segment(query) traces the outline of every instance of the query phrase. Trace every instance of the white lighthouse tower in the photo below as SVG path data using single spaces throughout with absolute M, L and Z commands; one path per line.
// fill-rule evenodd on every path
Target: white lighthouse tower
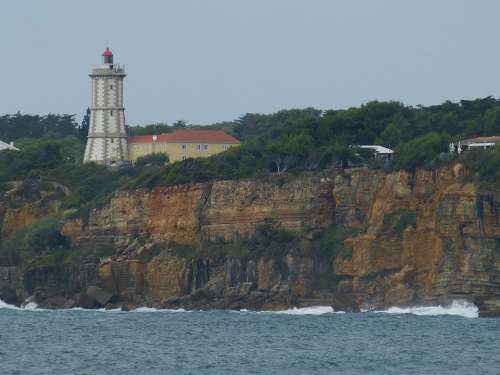
M 113 53 L 107 48 L 102 55 L 102 65 L 93 69 L 90 75 L 92 82 L 92 101 L 89 132 L 84 157 L 84 162 L 94 162 L 110 166 L 118 166 L 128 161 L 127 138 L 125 123 L 123 100 L 123 81 L 126 75 L 124 69 L 118 65 L 113 63 Z

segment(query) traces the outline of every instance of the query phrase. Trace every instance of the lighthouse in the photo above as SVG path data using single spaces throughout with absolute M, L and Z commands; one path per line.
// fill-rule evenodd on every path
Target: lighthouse
M 113 54 L 108 47 L 102 54 L 102 64 L 94 68 L 89 76 L 92 80 L 92 96 L 90 124 L 84 157 L 84 162 L 94 162 L 108 166 L 118 166 L 126 163 L 128 159 L 127 140 L 123 101 L 123 82 L 126 75 L 123 67 L 113 62 Z

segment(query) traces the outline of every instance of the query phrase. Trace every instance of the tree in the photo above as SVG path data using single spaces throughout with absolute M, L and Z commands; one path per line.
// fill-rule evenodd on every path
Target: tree
M 440 153 L 447 151 L 448 144 L 450 140 L 448 134 L 444 133 L 441 134 L 433 132 L 412 140 L 397 147 L 394 154 L 394 166 L 398 169 L 414 169 L 418 167 L 432 167 Z
M 314 144 L 312 137 L 308 134 L 302 133 L 297 134 L 290 134 L 284 135 L 277 140 L 269 144 L 267 148 L 271 158 L 275 165 L 278 174 L 285 172 L 295 163 L 301 158 L 305 157 Z
M 166 123 L 153 123 L 155 124 L 150 124 L 143 126 L 133 126 L 129 127 L 129 136 L 150 135 L 156 135 L 161 134 L 168 133 L 172 132 L 172 128 Z
M 91 111 L 88 107 L 84 116 L 81 124 L 78 129 L 78 132 L 82 143 L 86 143 L 87 138 L 90 127 L 90 119 Z
M 15 114 L 0 116 L 0 139 L 7 141 L 15 141 L 22 138 L 53 138 L 57 139 L 72 136 L 78 136 L 78 126 L 74 120 L 74 115 L 65 114 L 61 115 L 49 114 L 44 116 L 34 115 L 24 115 L 19 112 Z
M 188 125 L 186 121 L 182 120 L 179 120 L 175 122 L 174 123 L 172 126 L 174 128 L 180 128 L 182 129 L 188 127 Z
M 500 134 L 500 107 L 494 107 L 485 112 L 483 119 L 484 123 L 483 130 L 483 135 L 496 135 Z

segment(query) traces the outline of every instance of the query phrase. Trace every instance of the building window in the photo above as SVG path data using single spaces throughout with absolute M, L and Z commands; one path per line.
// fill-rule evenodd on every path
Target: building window
M 110 90 L 113 90 L 113 84 L 110 85 Z
M 186 154 L 185 156 L 184 154 L 182 157 L 182 160 L 186 160 L 187 158 Z
M 182 146 L 182 150 L 184 150 L 184 152 L 187 148 L 187 145 L 186 144 L 182 144 L 181 148 Z
M 201 144 L 197 144 L 196 149 L 198 150 L 196 151 L 201 151 L 201 147 L 202 145 Z
M 110 116 L 113 116 L 113 110 L 110 110 Z
M 203 151 L 208 151 L 208 146 L 209 145 L 205 144 L 203 146 Z
M 229 145 L 225 144 L 224 146 L 223 144 L 223 150 L 225 151 L 229 149 Z

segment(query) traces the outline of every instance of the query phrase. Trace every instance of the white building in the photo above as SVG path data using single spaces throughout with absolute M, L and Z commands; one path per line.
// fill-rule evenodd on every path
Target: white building
M 13 142 L 7 143 L 4 142 L 0 140 L 0 151 L 7 150 L 13 150 L 18 151 L 20 150 L 16 147 L 15 147 Z
M 383 146 L 377 145 L 362 145 L 358 148 L 369 149 L 374 151 L 374 158 L 377 160 L 389 160 L 391 159 L 393 154 L 393 150 L 390 149 Z
M 500 143 L 500 136 L 491 136 L 487 137 L 478 137 L 469 139 L 461 140 L 454 142 L 450 143 L 449 148 L 450 152 L 455 152 L 453 153 L 461 154 L 462 152 L 474 149 L 481 149 L 485 150 L 488 148 Z
M 113 53 L 107 48 L 102 55 L 102 65 L 94 68 L 89 76 L 92 78 L 92 99 L 90 125 L 84 158 L 84 162 L 94 162 L 110 166 L 120 165 L 126 162 L 128 158 L 127 141 L 123 101 L 123 82 L 126 75 L 124 69 L 117 64 L 113 64 Z

